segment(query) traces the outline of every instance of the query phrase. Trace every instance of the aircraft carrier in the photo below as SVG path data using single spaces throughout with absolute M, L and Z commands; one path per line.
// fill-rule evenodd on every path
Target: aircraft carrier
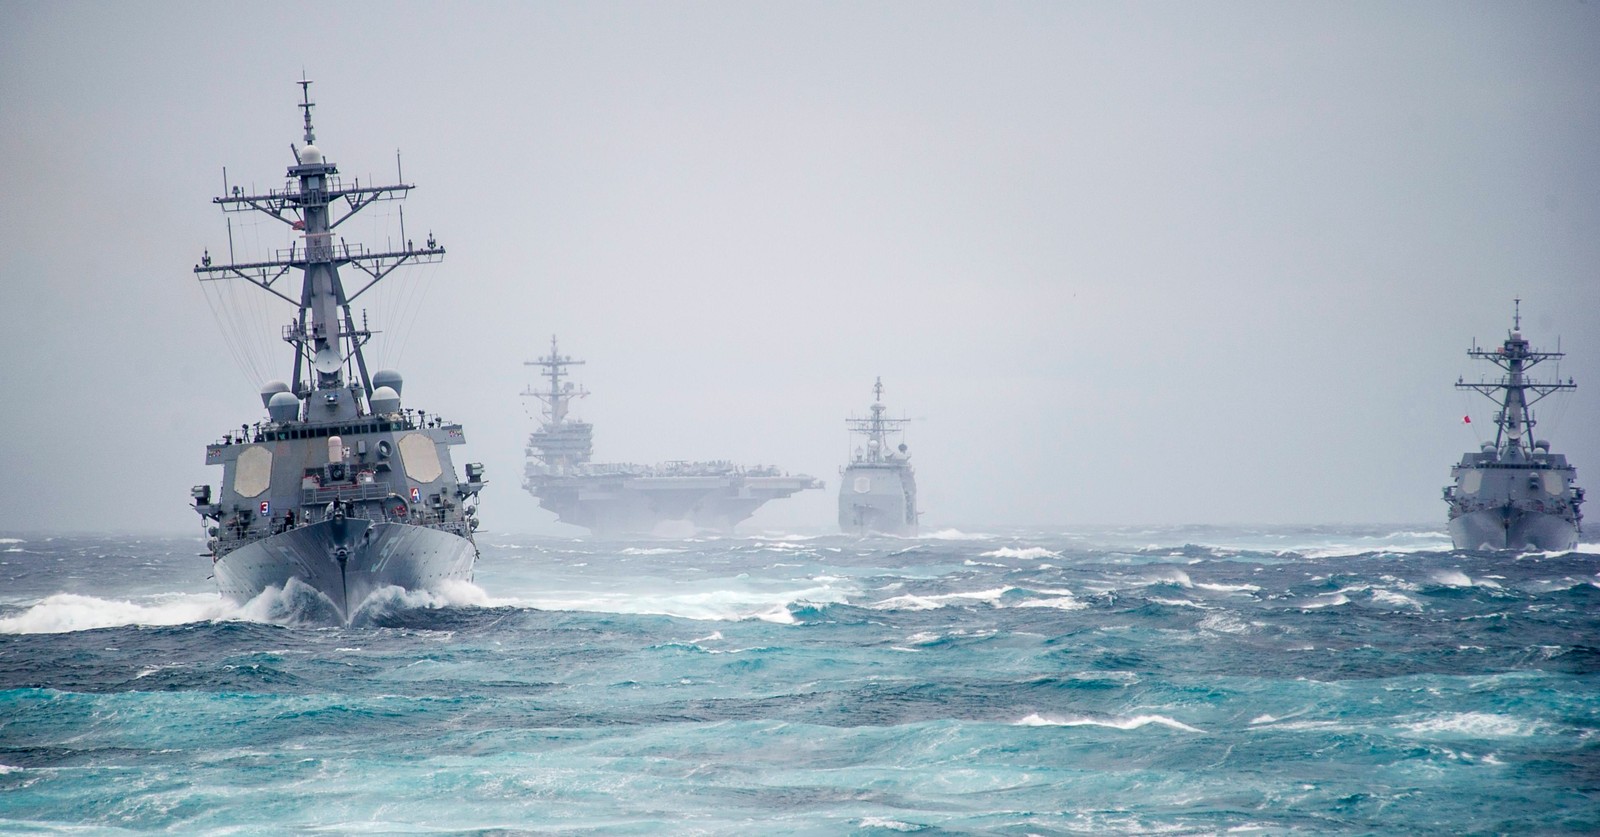
M 220 491 L 203 484 L 190 490 L 194 507 L 205 522 L 209 553 L 220 593 L 242 603 L 272 589 L 318 596 L 334 617 L 348 624 L 371 595 L 386 588 L 424 591 L 451 580 L 471 580 L 478 553 L 474 540 L 476 497 L 484 484 L 481 464 L 466 464 L 466 480 L 458 480 L 448 448 L 465 443 L 463 427 L 430 413 L 401 407 L 402 375 L 390 369 L 369 374 L 362 348 L 374 333 L 352 316 L 351 303 L 402 265 L 438 262 L 445 253 L 430 234 L 420 248 L 408 240 L 378 252 L 334 237 L 333 229 L 375 201 L 401 200 L 412 187 L 397 178 L 397 185 L 377 186 L 345 182 L 315 143 L 308 81 L 301 81 L 305 147 L 290 146 L 295 158 L 284 188 L 257 193 L 224 183 L 225 196 L 213 199 L 225 212 L 258 212 L 286 226 L 292 245 L 260 261 L 233 261 L 231 228 L 229 264 L 214 262 L 208 249 L 194 271 L 202 282 L 240 280 L 283 302 L 295 314 L 280 336 L 293 348 L 292 383 L 272 380 L 259 390 L 267 418 L 242 424 L 206 448 L 205 463 L 223 467 Z M 352 294 L 341 281 L 340 268 L 350 268 L 361 284 Z M 297 288 L 278 283 L 294 271 L 303 274 Z
M 1521 331 L 1519 298 L 1512 328 L 1503 344 L 1492 351 L 1472 346 L 1468 357 L 1493 363 L 1505 373 L 1498 379 L 1471 383 L 1459 379 L 1455 387 L 1480 392 L 1496 404 L 1494 441 L 1485 441 L 1477 452 L 1468 452 L 1452 470 L 1453 484 L 1444 488 L 1444 500 L 1449 504 L 1449 528 L 1455 548 L 1530 551 L 1574 550 L 1581 533 L 1583 489 L 1576 485 L 1576 471 L 1562 454 L 1552 453 L 1548 441 L 1534 439 L 1535 418 L 1530 406 L 1552 393 L 1576 389 L 1573 380 L 1541 382 L 1528 378 L 1527 371 L 1541 362 L 1562 357 L 1564 353 L 1533 351 Z
M 882 401 L 883 385 L 879 377 L 874 384 L 874 398 L 868 419 L 847 418 L 847 426 L 851 434 L 865 436 L 865 444 L 854 449 L 849 464 L 841 469 L 838 518 L 841 531 L 847 534 L 865 535 L 871 533 L 910 536 L 917 535 L 919 522 L 914 469 L 910 463 L 908 446 L 902 442 L 891 449 L 891 435 L 902 433 L 909 419 L 885 418 L 886 405 Z
M 541 425 L 531 433 L 525 451 L 524 488 L 562 522 L 586 528 L 596 537 L 686 537 L 705 533 L 728 534 L 766 503 L 804 490 L 824 488 L 823 482 L 806 475 L 789 475 L 774 467 L 738 465 L 727 461 L 672 461 L 654 465 L 593 462 L 593 426 L 570 415 L 572 401 L 589 393 L 566 380 L 568 367 L 585 364 L 559 352 L 557 340 L 552 336 L 549 355 L 524 363 L 540 369 L 541 389 L 530 387 L 521 395 L 538 399 L 543 404 Z

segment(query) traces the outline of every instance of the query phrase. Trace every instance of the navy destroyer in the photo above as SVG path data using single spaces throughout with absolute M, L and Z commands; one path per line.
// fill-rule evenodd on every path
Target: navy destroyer
M 681 537 L 702 533 L 727 534 L 766 503 L 808 489 L 823 488 L 823 482 L 805 474 L 789 475 L 774 467 L 738 465 L 727 461 L 674 461 L 655 465 L 592 462 L 593 425 L 570 416 L 571 401 L 589 393 L 566 380 L 568 367 L 585 364 L 559 352 L 557 341 L 552 335 L 549 355 L 524 363 L 541 369 L 541 389 L 528 388 L 522 395 L 543 402 L 541 425 L 531 433 L 526 448 L 524 488 L 562 522 L 579 526 L 600 537 L 638 536 Z
M 1575 389 L 1574 381 L 1537 382 L 1526 376 L 1529 369 L 1545 360 L 1562 357 L 1564 353 L 1533 351 L 1520 330 L 1520 299 L 1516 301 L 1513 328 L 1502 345 L 1492 351 L 1472 346 L 1468 357 L 1493 363 L 1506 373 L 1497 380 L 1472 383 L 1459 379 L 1456 388 L 1477 391 L 1497 403 L 1495 441 L 1483 443 L 1479 452 L 1468 452 L 1452 470 L 1453 484 L 1444 488 L 1444 499 L 1449 505 L 1449 528 L 1455 548 L 1549 551 L 1575 549 L 1581 530 L 1583 490 L 1575 485 L 1576 471 L 1561 454 L 1551 453 L 1548 441 L 1534 439 L 1535 418 L 1530 406 L 1552 393 Z
M 209 484 L 192 488 L 193 507 L 204 518 L 216 582 L 223 595 L 243 603 L 272 588 L 308 587 L 323 598 L 342 621 L 350 622 L 370 594 L 385 588 L 429 589 L 449 580 L 471 580 L 478 552 L 473 539 L 475 500 L 484 483 L 481 464 L 466 464 L 466 480 L 458 480 L 448 448 L 465 443 L 462 426 L 400 404 L 404 381 L 395 370 L 369 371 L 362 349 L 374 333 L 353 318 L 350 305 L 400 266 L 441 261 L 445 251 L 430 234 L 420 247 L 408 241 L 376 251 L 334 237 L 334 229 L 374 202 L 403 199 L 410 189 L 397 174 L 397 185 L 346 183 L 315 143 L 308 81 L 301 81 L 305 146 L 294 148 L 285 188 L 256 193 L 224 184 L 224 196 L 213 199 L 225 212 L 260 212 L 290 228 L 291 246 L 262 261 L 233 261 L 230 224 L 230 264 L 214 263 L 208 249 L 194 271 L 201 281 L 243 280 L 296 310 L 281 336 L 293 349 L 292 382 L 271 381 L 259 390 L 267 419 L 245 423 L 206 448 L 205 464 L 223 466 L 221 489 L 214 495 Z M 360 288 L 348 293 L 339 273 L 346 267 L 359 272 Z M 281 279 L 301 273 L 298 289 Z
M 883 387 L 880 376 L 874 384 L 874 398 L 868 419 L 847 418 L 849 434 L 866 436 L 865 444 L 854 448 L 850 463 L 840 470 L 842 477 L 839 498 L 839 527 L 844 533 L 861 535 L 872 533 L 911 536 L 917 533 L 919 519 L 914 470 L 909 461 L 908 446 L 902 442 L 890 450 L 890 435 L 902 434 L 909 419 L 885 418 L 886 405 L 882 401 Z

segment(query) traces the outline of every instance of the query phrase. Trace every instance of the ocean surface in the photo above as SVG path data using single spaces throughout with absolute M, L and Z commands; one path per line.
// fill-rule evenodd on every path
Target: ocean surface
M 374 601 L 352 628 L 316 624 L 293 599 L 269 594 L 244 606 L 219 601 L 197 538 L 19 537 L 0 539 L 0 833 L 573 833 L 577 834 L 1600 833 L 1600 545 L 1573 553 L 1500 556 L 1452 551 L 1442 530 L 1354 527 L 1025 530 L 972 528 L 907 539 L 782 535 L 619 543 L 482 534 L 476 585 Z

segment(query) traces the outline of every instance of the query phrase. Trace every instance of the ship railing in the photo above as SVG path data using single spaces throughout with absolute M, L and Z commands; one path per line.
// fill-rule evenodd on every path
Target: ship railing
M 364 258 L 373 253 L 362 243 L 349 243 L 342 241 L 336 244 L 329 241 L 309 242 L 305 248 L 296 246 L 286 249 L 273 250 L 275 259 L 281 262 L 296 262 L 310 257 L 313 262 L 337 258 L 350 260 Z
M 337 501 L 357 501 L 383 499 L 394 494 L 390 486 L 383 483 L 370 483 L 351 486 L 340 486 L 324 487 L 302 490 L 302 505 L 320 505 Z

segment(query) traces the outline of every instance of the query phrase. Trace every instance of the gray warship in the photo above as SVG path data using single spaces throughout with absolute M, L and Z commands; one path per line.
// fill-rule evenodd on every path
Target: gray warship
M 883 386 L 880 378 L 876 379 L 870 417 L 863 419 L 851 418 L 846 421 L 850 434 L 866 436 L 865 445 L 854 448 L 850 463 L 842 469 L 839 499 L 839 526 L 843 533 L 861 535 L 872 533 L 909 536 L 917 534 L 919 520 L 914 470 L 910 463 L 907 445 L 902 442 L 890 450 L 890 435 L 902 433 L 909 419 L 884 418 L 886 407 L 882 401 Z
M 1453 484 L 1444 488 L 1444 499 L 1449 505 L 1449 528 L 1455 548 L 1532 551 L 1570 550 L 1576 547 L 1581 530 L 1583 490 L 1575 485 L 1576 471 L 1561 454 L 1551 453 L 1548 441 L 1534 439 L 1535 418 L 1529 407 L 1554 392 L 1576 389 L 1573 381 L 1536 382 L 1527 377 L 1528 370 L 1545 360 L 1562 357 L 1564 353 L 1533 351 L 1520 330 L 1520 299 L 1516 301 L 1513 327 L 1503 345 L 1491 351 L 1474 346 L 1467 352 L 1470 358 L 1489 361 L 1506 373 L 1497 380 L 1474 383 L 1458 380 L 1456 388 L 1478 391 L 1498 405 L 1494 442 L 1485 442 L 1478 452 L 1468 452 L 1452 470 Z
M 224 181 L 224 196 L 212 200 L 226 212 L 260 212 L 290 227 L 296 240 L 264 261 L 233 262 L 230 225 L 230 264 L 214 263 L 208 249 L 194 271 L 200 281 L 243 280 L 297 311 L 280 336 L 293 348 L 292 382 L 272 381 L 259 390 L 267 419 L 246 423 L 206 448 L 205 463 L 224 468 L 219 492 L 204 484 L 191 489 L 194 508 L 203 518 L 216 581 L 222 595 L 243 603 L 272 588 L 310 587 L 348 624 L 371 594 L 385 588 L 431 589 L 448 580 L 471 580 L 478 552 L 473 539 L 475 501 L 484 483 L 481 464 L 466 464 L 466 481 L 458 480 L 448 448 L 465 443 L 462 426 L 400 404 L 404 381 L 395 370 L 369 371 L 362 349 L 374 333 L 353 318 L 350 304 L 400 266 L 441 261 L 445 251 L 430 234 L 421 248 L 409 241 L 377 252 L 334 237 L 334 229 L 373 202 L 403 199 L 410 189 L 397 174 L 397 185 L 380 186 L 345 183 L 315 143 L 308 81 L 301 81 L 305 146 L 295 148 L 285 187 L 254 194 Z M 359 271 L 361 286 L 351 294 L 340 280 L 342 267 Z M 297 290 L 282 281 L 293 270 L 303 274 Z
M 568 367 L 586 363 L 559 352 L 557 340 L 552 335 L 549 354 L 523 365 L 541 368 L 542 389 L 529 388 L 521 394 L 543 402 L 541 425 L 531 433 L 525 451 L 524 488 L 547 510 L 555 513 L 560 521 L 585 528 L 598 537 L 683 537 L 703 533 L 727 534 L 766 503 L 804 490 L 822 488 L 824 483 L 806 474 L 789 475 L 774 467 L 738 465 L 727 461 L 673 461 L 655 465 L 592 462 L 593 425 L 570 416 L 571 400 L 589 395 L 587 391 L 566 380 Z

